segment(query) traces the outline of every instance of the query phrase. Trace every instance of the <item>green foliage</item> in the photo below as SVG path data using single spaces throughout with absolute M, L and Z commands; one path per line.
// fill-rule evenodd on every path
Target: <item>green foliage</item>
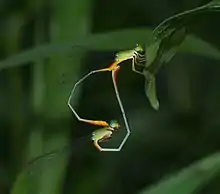
M 156 28 L 153 32 L 152 39 L 146 46 L 146 51 L 147 49 L 146 55 L 147 59 L 146 60 L 145 79 L 146 79 L 145 90 L 151 104 L 157 111 L 159 107 L 159 103 L 157 99 L 156 92 L 156 87 L 154 83 L 154 87 L 147 84 L 152 82 L 149 77 L 155 76 L 158 71 L 163 64 L 168 63 L 177 52 L 180 46 L 187 36 L 187 32 L 188 28 L 195 20 L 198 21 L 202 14 L 207 12 L 220 11 L 220 2 L 211 2 L 206 5 L 175 15 L 166 19 L 160 24 Z M 204 45 L 203 50 L 207 51 L 208 49 Z M 195 42 L 191 45 L 197 45 Z M 153 76 L 149 76 L 150 73 Z
M 26 171 L 22 171 L 24 172 L 19 173 L 17 177 L 16 176 L 16 181 L 14 182 L 13 187 L 11 190 L 11 194 L 26 194 L 30 193 L 28 191 L 28 177 L 26 173 Z
M 201 15 L 206 12 L 219 11 L 220 7 L 219 1 L 216 0 L 206 5 L 173 16 L 165 20 L 153 31 L 149 28 L 136 28 L 103 33 L 90 34 L 90 18 L 91 0 L 85 0 L 80 3 L 66 0 L 64 4 L 60 4 L 55 1 L 52 3 L 55 8 L 54 13 L 49 32 L 50 40 L 48 44 L 45 44 L 41 35 L 45 33 L 44 28 L 39 19 L 35 27 L 35 44 L 33 48 L 26 50 L 14 55 L 8 54 L 8 58 L 0 60 L 0 70 L 18 68 L 31 63 L 32 93 L 32 97 L 30 105 L 33 114 L 44 118 L 49 124 L 48 130 L 67 131 L 46 141 L 42 137 L 45 123 L 38 120 L 31 126 L 30 144 L 28 159 L 34 157 L 43 152 L 41 148 L 52 150 L 56 146 L 60 146 L 68 144 L 69 137 L 66 120 L 70 121 L 70 113 L 67 108 L 66 102 L 71 88 L 56 83 L 59 81 L 61 72 L 68 72 L 68 76 L 77 79 L 79 69 L 81 65 L 81 60 L 86 54 L 85 50 L 105 51 L 114 52 L 132 48 L 138 43 L 146 44 L 146 67 L 144 71 L 145 79 L 145 91 L 150 103 L 155 110 L 159 110 L 159 103 L 157 98 L 156 81 L 156 75 L 161 66 L 169 62 L 175 55 L 178 51 L 182 53 L 193 54 L 207 57 L 211 59 L 220 60 L 220 52 L 212 45 L 189 32 L 189 26 L 193 23 L 195 19 L 199 20 Z M 141 194 L 190 194 L 201 186 L 208 183 L 211 179 L 219 173 L 220 156 L 216 154 L 201 161 L 194 165 L 150 188 L 145 189 Z M 40 193 L 45 194 L 50 194 L 61 193 L 61 185 L 64 178 L 64 171 L 67 160 L 66 156 L 64 155 L 56 161 L 54 165 L 47 163 L 38 166 L 35 170 L 39 173 L 35 176 L 30 176 L 25 170 L 18 174 L 11 190 L 11 194 L 36 194 Z M 96 186 L 100 184 L 100 181 L 107 180 L 106 176 L 111 170 L 105 168 L 97 170 L 97 162 L 94 166 L 90 167 L 91 173 L 85 178 L 79 177 L 79 187 L 72 190 L 71 193 L 88 193 L 88 186 L 90 193 L 97 193 Z M 34 5 L 30 0 L 29 5 L 34 12 L 41 10 L 45 3 L 41 3 Z M 13 36 L 15 44 L 9 45 L 10 49 L 17 46 L 18 37 Z M 16 98 L 15 104 L 18 104 L 22 92 L 15 94 Z M 56 124 L 56 120 L 66 118 L 65 122 L 59 125 Z M 105 162 L 101 154 L 104 163 L 110 161 L 112 168 L 113 164 L 107 156 Z M 14 18 L 12 22 L 17 23 L 19 18 Z M 31 137 L 32 136 L 39 136 L 39 141 Z M 18 118 L 21 114 L 18 112 L 14 118 Z M 18 30 L 10 32 L 18 35 Z M 72 59 L 68 59 L 68 55 L 72 55 Z M 19 82 L 13 81 L 15 85 Z M 23 129 L 26 127 L 19 127 Z
M 220 154 L 216 153 L 203 159 L 173 175 L 169 177 L 167 177 L 156 185 L 151 187 L 152 188 L 147 188 L 139 194 L 194 194 L 196 190 L 198 192 L 203 187 L 207 184 L 216 176 L 220 173 Z
M 46 124 L 39 120 L 34 123 L 30 132 L 27 159 L 35 157 L 47 150 L 48 152 L 52 150 L 57 146 L 68 145 L 69 137 L 69 128 L 63 126 L 68 126 L 68 118 L 70 118 L 70 113 L 67 107 L 67 101 L 70 89 L 70 87 L 65 87 L 61 84 L 58 84 L 62 72 L 68 72 L 68 76 L 74 76 L 77 72 L 85 52 L 81 50 L 72 51 L 73 58 L 70 60 L 66 53 L 61 53 L 57 54 L 51 53 L 47 58 L 43 55 L 45 51 L 40 45 L 40 49 L 32 55 L 30 51 L 25 54 L 21 54 L 22 63 L 25 62 L 32 62 L 31 68 L 33 73 L 31 77 L 33 85 L 33 94 L 30 105 L 33 114 L 47 120 L 65 118 L 67 122 L 62 122 L 61 124 L 47 123 Z M 90 17 L 89 17 L 91 5 L 90 0 L 75 1 L 69 0 L 65 0 L 61 2 L 54 1 L 50 1 L 54 8 L 53 12 L 53 16 L 50 21 L 49 27 L 49 41 L 52 46 L 54 42 L 65 41 L 69 41 L 76 38 L 80 34 L 85 35 L 90 33 Z M 61 157 L 49 162 L 39 162 L 39 164 L 32 166 L 33 173 L 29 173 L 29 168 L 25 169 L 18 175 L 11 192 L 13 194 L 40 194 L 53 194 L 61 192 L 63 180 L 65 173 L 65 168 L 67 161 L 67 157 L 68 153 L 67 152 Z M 35 24 L 35 35 L 34 40 L 36 47 L 41 44 L 45 38 L 45 33 L 48 29 L 45 29 L 44 20 L 38 12 Z M 60 131 L 62 131 L 62 133 L 50 135 L 50 132 L 44 132 L 45 125 L 49 129 Z M 39 6 L 43 9 L 45 2 L 41 4 L 36 3 L 35 8 L 40 11 Z M 45 133 L 53 137 L 45 140 L 44 137 Z M 83 22 L 86 28 L 82 28 Z M 16 63 L 20 60 L 15 59 Z M 71 18 L 71 20 L 67 20 L 66 18 Z M 39 137 L 37 141 L 35 137 Z
M 113 32 L 104 33 L 96 34 L 90 34 L 74 40 L 66 42 L 54 43 L 37 46 L 34 48 L 20 53 L 0 61 L 0 69 L 3 69 L 18 66 L 22 66 L 34 61 L 38 59 L 46 58 L 52 55 L 58 54 L 72 54 L 73 50 L 83 49 L 87 49 L 97 51 L 114 51 L 125 50 L 129 48 L 133 48 L 137 43 L 144 43 L 148 45 L 147 50 L 147 57 L 148 61 L 147 66 L 148 66 L 154 62 L 157 55 L 157 51 L 160 44 L 150 44 L 151 35 L 152 31 L 148 28 L 140 28 L 134 29 L 121 30 Z M 212 59 L 220 59 L 220 54 L 218 50 L 214 46 L 194 35 L 188 35 L 182 45 L 180 45 L 180 52 L 185 53 L 192 53 L 194 54 L 208 57 Z M 135 37 L 135 39 L 131 39 L 128 37 Z

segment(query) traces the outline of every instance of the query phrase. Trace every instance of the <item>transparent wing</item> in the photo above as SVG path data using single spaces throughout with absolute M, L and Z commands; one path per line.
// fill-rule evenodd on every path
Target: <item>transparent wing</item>
M 29 161 L 23 168 L 18 175 L 14 184 L 11 194 L 15 194 L 14 192 L 15 190 L 17 194 L 19 190 L 21 194 L 38 194 L 57 193 L 58 190 L 62 190 L 63 186 L 63 183 L 65 179 L 66 173 L 68 169 L 69 158 L 75 154 L 89 148 L 93 148 L 93 146 L 87 144 L 91 144 L 90 138 L 87 136 L 85 137 L 81 137 L 76 139 L 72 145 L 62 146 L 64 147 L 59 148 L 47 153 L 45 153 Z

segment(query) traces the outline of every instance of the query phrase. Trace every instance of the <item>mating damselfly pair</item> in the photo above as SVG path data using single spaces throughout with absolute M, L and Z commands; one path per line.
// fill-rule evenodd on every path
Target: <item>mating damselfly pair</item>
M 91 71 L 84 76 L 75 83 L 68 99 L 67 103 L 74 115 L 80 122 L 92 125 L 98 128 L 91 133 L 90 138 L 91 142 L 93 142 L 94 146 L 100 151 L 121 151 L 123 147 L 131 132 L 128 122 L 127 118 L 121 98 L 119 92 L 117 81 L 118 74 L 122 65 L 124 61 L 131 60 L 132 64 L 132 70 L 136 73 L 143 75 L 143 71 L 139 71 L 138 67 L 142 67 L 142 70 L 145 66 L 146 57 L 145 55 L 145 51 L 140 45 L 136 45 L 135 49 L 123 51 L 116 53 L 114 61 L 106 68 Z M 93 76 L 99 75 L 104 73 L 112 76 L 111 78 L 115 97 L 121 113 L 122 118 L 119 122 L 119 119 L 115 118 L 109 121 L 101 120 L 94 120 L 85 118 L 77 112 L 73 104 L 75 94 L 76 90 L 80 87 L 81 84 L 89 80 Z M 102 147 L 101 144 L 105 144 L 106 141 L 111 139 L 113 135 L 117 131 L 123 130 L 124 127 L 125 133 L 123 138 L 120 142 L 120 144 L 114 147 Z M 56 153 L 60 153 L 68 150 L 70 146 L 66 146 L 66 147 L 58 149 L 40 156 L 33 160 L 29 162 L 29 164 L 34 163 L 40 160 L 47 158 L 52 158 Z

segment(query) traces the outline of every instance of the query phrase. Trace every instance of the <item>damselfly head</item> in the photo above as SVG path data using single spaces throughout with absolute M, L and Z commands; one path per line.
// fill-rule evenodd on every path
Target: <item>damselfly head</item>
M 136 46 L 134 50 L 137 52 L 143 52 L 144 50 L 142 46 L 138 44 L 136 44 Z
M 119 129 L 120 127 L 119 123 L 115 120 L 111 120 L 109 124 L 109 126 L 115 130 Z

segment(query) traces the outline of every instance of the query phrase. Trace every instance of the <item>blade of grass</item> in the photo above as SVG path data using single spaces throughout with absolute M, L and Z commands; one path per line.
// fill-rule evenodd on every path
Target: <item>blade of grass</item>
M 143 190 L 140 194 L 177 194 L 175 193 L 182 194 L 192 194 L 196 191 L 195 190 L 199 189 L 206 184 L 216 176 L 220 173 L 220 153 L 216 153 L 209 156 L 188 167 L 173 175 L 169 178 L 165 178 L 160 182 L 156 185 L 152 186 L 151 188 L 147 188 Z
M 50 136 L 44 143 L 46 152 L 53 150 L 57 147 L 61 147 L 68 144 L 69 131 L 68 124 L 71 112 L 67 105 L 68 96 L 72 88 L 59 84 L 61 72 L 68 72 L 68 76 L 71 76 L 77 78 L 77 73 L 81 63 L 82 58 L 85 54 L 85 52 L 81 50 L 77 50 L 72 52 L 73 57 L 70 59 L 66 53 L 54 54 L 50 56 L 46 65 L 44 66 L 45 70 L 45 90 L 44 113 L 44 118 L 57 121 L 55 126 L 53 123 L 46 125 L 47 132 Z M 76 39 L 79 35 L 87 35 L 90 31 L 90 23 L 91 1 L 87 0 L 78 1 L 76 0 L 70 0 L 58 1 L 54 0 L 52 7 L 54 7 L 53 13 L 53 17 L 50 24 L 49 34 L 51 43 L 59 41 L 69 41 L 72 39 Z M 43 173 L 40 178 L 39 193 L 54 194 L 61 193 L 63 183 L 65 176 L 65 168 L 66 166 L 68 153 L 62 157 L 58 158 L 50 164 L 46 163 L 42 165 Z M 49 129 L 60 132 L 55 133 Z
M 76 38 L 69 41 L 54 41 L 54 43 L 46 44 L 33 48 L 10 57 L 1 61 L 0 62 L 0 69 L 8 68 L 27 64 L 36 60 L 37 59 L 46 58 L 52 55 L 58 54 L 72 54 L 73 50 L 83 49 L 87 49 L 101 51 L 115 51 L 122 50 L 134 47 L 137 43 L 149 44 L 152 30 L 145 28 L 139 28 L 137 29 L 129 29 L 106 33 L 100 34 L 89 35 L 82 37 L 80 36 Z M 189 35 L 180 47 L 180 52 L 191 53 L 208 57 L 212 59 L 220 60 L 220 52 L 212 45 L 207 42 L 202 40 L 194 35 Z M 135 40 L 128 37 L 136 37 Z

